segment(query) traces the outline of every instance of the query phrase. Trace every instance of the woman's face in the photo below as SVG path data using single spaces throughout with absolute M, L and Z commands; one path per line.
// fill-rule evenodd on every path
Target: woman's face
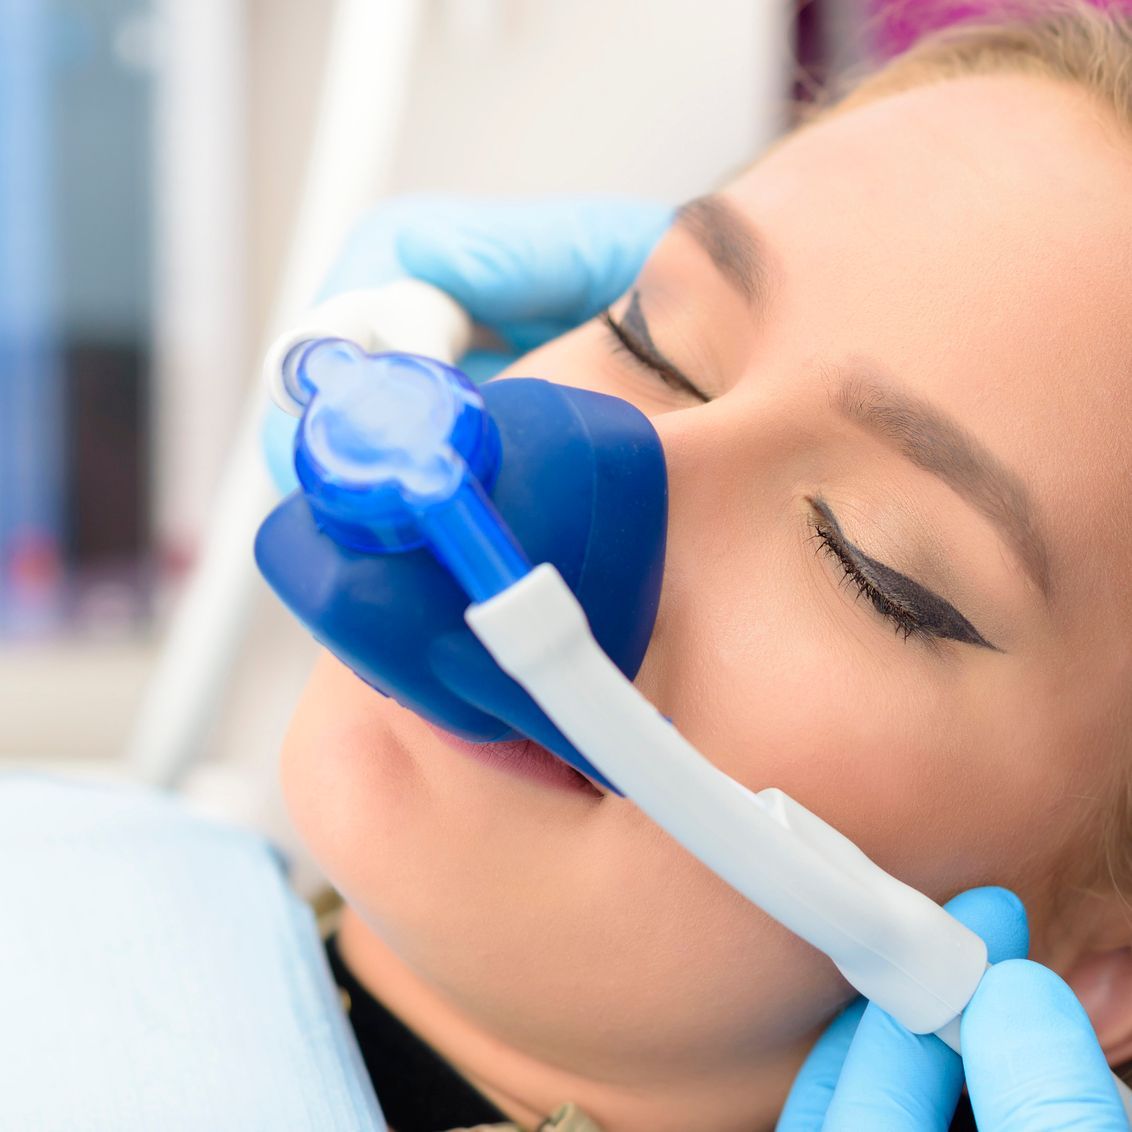
M 778 786 L 848 835 L 889 871 L 940 899 L 980 882 L 1010 885 L 1032 904 L 1040 958 L 1050 880 L 1072 859 L 1100 852 L 1095 818 L 1106 805 L 1131 702 L 1129 485 L 1132 358 L 1132 146 L 1075 90 L 1023 77 L 983 77 L 925 86 L 834 116 L 788 139 L 716 197 L 688 207 L 611 315 L 637 347 L 660 354 L 703 394 L 666 381 L 619 346 L 608 327 L 596 320 L 528 355 L 509 372 L 614 393 L 651 415 L 668 457 L 671 499 L 667 568 L 655 636 L 636 684 L 703 753 L 750 788 Z M 686 1078 L 710 1082 L 803 1042 L 849 993 L 826 961 L 741 900 L 640 815 L 630 802 L 535 782 L 467 758 L 325 656 L 303 700 L 284 753 L 285 785 L 300 831 L 363 920 L 462 1015 L 530 1057 L 643 1087 Z

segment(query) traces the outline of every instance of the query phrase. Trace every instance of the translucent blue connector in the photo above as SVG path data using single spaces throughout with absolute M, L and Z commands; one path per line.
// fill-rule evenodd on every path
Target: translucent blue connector
M 493 597 L 530 572 L 531 564 L 489 498 L 500 464 L 500 439 L 479 391 L 460 371 L 429 358 L 401 353 L 367 354 L 353 343 L 339 339 L 320 339 L 304 345 L 295 365 L 297 400 L 305 406 L 295 440 L 295 467 L 319 526 L 342 546 L 370 553 L 390 553 L 428 546 L 476 603 Z

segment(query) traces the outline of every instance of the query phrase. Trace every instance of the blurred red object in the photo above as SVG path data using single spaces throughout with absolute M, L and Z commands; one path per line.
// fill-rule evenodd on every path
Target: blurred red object
M 869 25 L 873 30 L 873 48 L 880 57 L 887 58 L 904 52 L 926 33 L 976 17 L 1000 14 L 1006 17 L 1040 14 L 1042 4 L 1036 0 L 927 0 L 871 0 L 869 7 Z M 1132 0 L 1083 0 L 1093 7 L 1132 10 Z

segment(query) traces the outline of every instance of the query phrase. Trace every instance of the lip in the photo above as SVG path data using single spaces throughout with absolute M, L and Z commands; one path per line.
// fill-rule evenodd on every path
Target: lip
M 574 793 L 582 793 L 598 798 L 604 797 L 606 793 L 578 771 L 540 745 L 529 739 L 483 743 L 474 743 L 457 737 L 428 721 L 424 721 L 429 730 L 452 749 L 479 762 L 518 777 L 537 782 L 551 788 Z

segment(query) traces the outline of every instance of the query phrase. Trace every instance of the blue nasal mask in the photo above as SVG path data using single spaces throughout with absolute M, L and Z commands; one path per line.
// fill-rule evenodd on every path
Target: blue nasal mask
M 528 736 L 606 787 L 612 785 L 560 732 L 524 689 L 502 670 L 463 621 L 469 597 L 482 601 L 503 589 L 533 563 L 552 562 L 579 601 L 603 650 L 629 679 L 636 675 L 646 651 L 657 610 L 663 570 L 667 511 L 666 464 L 657 434 L 643 414 L 621 399 L 532 379 L 505 380 L 477 389 L 456 369 L 432 359 L 401 353 L 368 354 L 345 340 L 308 342 L 292 360 L 292 397 L 304 406 L 295 438 L 295 464 L 302 489 L 285 500 L 265 521 L 256 540 L 256 559 L 265 578 L 314 637 L 374 688 L 463 739 L 482 742 Z M 487 570 L 464 569 L 460 530 L 479 540 L 476 557 Z M 503 523 L 475 524 L 474 514 L 485 507 L 497 512 Z

